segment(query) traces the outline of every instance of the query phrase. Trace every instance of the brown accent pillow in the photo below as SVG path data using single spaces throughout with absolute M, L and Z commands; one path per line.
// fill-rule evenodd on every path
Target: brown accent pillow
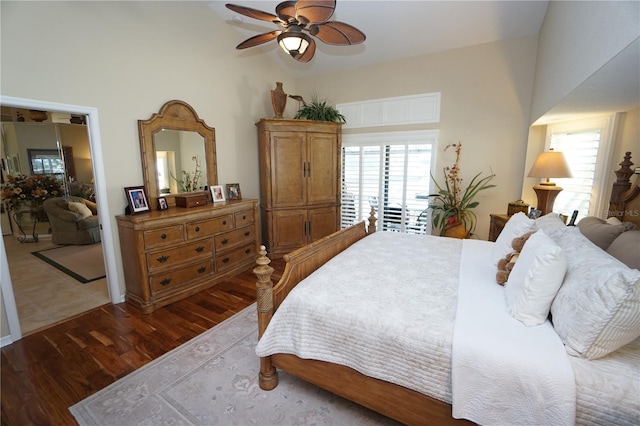
M 596 217 L 584 217 L 577 225 L 581 233 L 588 239 L 603 250 L 607 250 L 611 244 L 620 234 L 629 229 L 628 224 L 622 223 L 618 225 L 613 225 L 606 222 L 606 221 Z
M 623 232 L 610 245 L 607 250 L 608 253 L 631 268 L 640 269 L 640 230 L 633 230 L 631 231 Z

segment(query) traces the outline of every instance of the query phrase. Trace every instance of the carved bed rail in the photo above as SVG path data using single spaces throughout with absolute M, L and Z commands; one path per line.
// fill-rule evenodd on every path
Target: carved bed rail
M 636 171 L 631 167 L 634 163 L 631 160 L 631 152 L 626 152 L 622 162 L 619 164 L 621 168 L 614 172 L 618 178 L 613 185 L 609 204 L 609 208 L 607 212 L 607 217 L 615 217 L 626 222 L 632 222 L 640 226 L 640 190 L 639 183 L 640 179 L 636 178 L 635 183 L 632 185 L 631 178 Z

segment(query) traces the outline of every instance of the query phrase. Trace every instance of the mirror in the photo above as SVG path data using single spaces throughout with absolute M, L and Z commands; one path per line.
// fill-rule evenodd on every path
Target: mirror
M 175 205 L 175 194 L 205 191 L 206 187 L 218 184 L 215 139 L 215 130 L 204 123 L 190 105 L 182 101 L 172 100 L 163 105 L 159 112 L 147 120 L 138 121 L 145 186 L 149 200 L 152 206 L 156 205 L 158 197 L 166 197 L 169 206 Z

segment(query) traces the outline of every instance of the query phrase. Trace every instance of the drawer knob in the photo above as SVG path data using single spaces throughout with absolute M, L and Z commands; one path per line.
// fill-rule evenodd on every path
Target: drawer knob
M 203 266 L 197 269 L 198 274 L 199 273 L 201 273 L 205 272 L 207 268 Z
M 228 224 L 227 223 L 227 221 L 225 220 L 221 223 L 224 225 Z
M 157 258 L 158 263 L 159 262 L 162 263 L 166 262 L 169 258 L 169 256 L 164 255 Z
M 246 254 L 249 254 L 251 251 L 250 247 L 249 249 L 248 247 L 245 251 Z
M 166 239 L 167 237 L 168 236 L 164 233 L 162 234 L 161 235 L 161 239 Z
M 223 245 L 228 243 L 230 241 L 226 238 L 221 241 Z
M 227 263 L 230 261 L 230 258 L 225 258 L 221 261 L 226 264 Z
M 242 218 L 244 221 L 246 219 L 246 215 L 243 215 Z
M 249 236 L 250 234 L 249 230 L 248 232 L 247 230 L 244 234 L 245 236 Z
M 171 278 L 166 278 L 161 281 L 160 282 L 161 285 L 165 286 L 169 284 L 172 280 Z
M 196 232 L 199 232 L 200 230 L 199 226 L 196 226 L 195 229 Z
M 195 251 L 199 253 L 203 252 L 205 248 L 206 247 L 200 246 L 196 248 Z

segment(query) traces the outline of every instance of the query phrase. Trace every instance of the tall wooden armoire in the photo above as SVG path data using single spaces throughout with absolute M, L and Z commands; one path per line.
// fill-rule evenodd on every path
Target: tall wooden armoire
M 296 249 L 339 230 L 340 222 L 341 140 L 341 124 L 306 120 L 263 119 L 258 122 L 261 202 L 262 240 L 270 256 L 278 258 Z

